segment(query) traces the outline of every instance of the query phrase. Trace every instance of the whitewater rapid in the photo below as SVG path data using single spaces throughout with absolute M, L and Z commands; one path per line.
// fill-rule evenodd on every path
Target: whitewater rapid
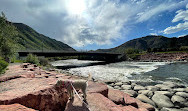
M 83 67 L 73 68 L 66 70 L 66 72 L 70 73 L 70 74 L 87 77 L 89 73 L 90 74 L 91 74 L 94 79 L 105 81 L 124 81 L 131 78 L 132 76 L 137 75 L 141 75 L 147 72 L 149 72 L 153 70 L 155 70 L 160 66 L 165 65 L 170 63 L 166 62 L 119 62 L 117 63 L 113 63 L 105 65 L 100 65 Z M 88 64 L 93 62 L 97 62 L 95 61 L 84 61 L 73 59 L 69 60 L 64 60 L 53 62 L 52 65 L 57 66 L 73 65 Z M 152 81 L 148 76 L 144 81 Z

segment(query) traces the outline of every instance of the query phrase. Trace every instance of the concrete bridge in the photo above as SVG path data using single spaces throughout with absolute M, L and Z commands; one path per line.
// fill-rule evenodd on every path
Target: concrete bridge
M 97 60 L 109 62 L 115 62 L 120 60 L 120 59 L 123 55 L 119 53 L 108 53 L 92 52 L 80 52 L 76 51 L 72 52 L 68 51 L 41 51 L 43 52 L 39 51 L 19 51 L 18 53 L 20 57 L 22 57 L 26 56 L 31 53 L 32 54 L 39 56 L 50 57 L 55 57 L 70 56 L 79 56 L 77 57 L 82 59 L 89 60 Z

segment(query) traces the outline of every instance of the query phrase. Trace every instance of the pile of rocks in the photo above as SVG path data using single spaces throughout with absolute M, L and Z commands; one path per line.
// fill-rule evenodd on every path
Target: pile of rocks
M 69 100 L 67 90 L 63 87 L 56 87 L 56 83 L 58 79 L 64 80 L 68 79 L 73 80 L 78 79 L 78 77 L 72 76 L 65 74 L 60 73 L 54 70 L 48 71 L 42 69 L 34 65 L 30 64 L 23 64 L 22 66 L 18 65 L 9 67 L 8 73 L 0 77 L 1 82 L 0 83 L 0 111 L 15 111 L 19 110 L 24 111 L 33 111 L 37 110 L 44 111 L 63 111 L 61 110 L 70 111 L 88 111 L 89 108 L 92 111 L 153 111 L 155 110 L 153 106 L 149 104 L 142 102 L 138 99 L 134 98 L 127 94 L 122 91 L 108 88 L 106 84 L 102 82 L 97 82 L 89 81 L 87 89 L 87 108 L 83 103 L 75 94 L 75 100 Z M 78 94 L 82 97 L 82 92 Z
M 111 83 L 107 83 L 110 88 L 118 89 L 128 94 L 133 97 L 135 97 L 143 102 L 147 103 L 155 107 L 156 109 L 156 111 L 188 111 L 188 86 L 186 89 L 186 86 L 178 84 L 171 82 L 164 82 L 164 83 L 151 86 L 144 86 L 140 85 L 137 83 L 133 83 L 130 81 L 126 81 L 128 82 L 121 82 Z

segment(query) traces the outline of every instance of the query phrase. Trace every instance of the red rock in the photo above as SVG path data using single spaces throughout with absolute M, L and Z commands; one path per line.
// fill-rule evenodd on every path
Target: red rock
M 113 107 L 117 107 L 117 105 L 113 102 L 101 94 L 97 93 L 89 93 L 87 96 L 87 101 L 89 105 L 90 110 L 93 111 L 110 111 Z
M 140 111 L 140 110 L 130 105 L 128 106 L 121 107 L 122 111 Z
M 29 63 L 24 63 L 20 66 L 23 68 L 29 68 L 27 67 L 31 64 Z
M 106 97 L 108 97 L 108 88 L 106 84 L 102 83 L 96 83 L 89 81 L 88 84 L 88 88 L 87 89 L 88 91 L 86 92 L 91 93 L 99 93 L 105 96 Z
M 16 76 L 3 77 L 0 77 L 0 82 L 4 82 L 10 80 L 22 77 L 18 75 L 14 75 Z
M 69 101 L 67 104 L 65 111 L 90 111 L 88 110 L 93 111 L 110 111 L 114 108 L 112 107 L 117 107 L 117 105 L 107 98 L 101 94 L 99 93 L 87 93 L 87 97 L 86 102 L 88 105 L 87 107 L 84 103 L 83 105 L 82 102 L 76 95 L 74 99 L 74 100 Z M 116 111 L 118 111 L 117 109 Z
M 140 111 L 140 110 L 130 105 L 126 106 L 123 106 L 113 107 L 112 106 L 111 111 Z
M 60 87 L 54 87 L 55 82 L 56 84 L 56 79 L 48 78 L 50 79 L 31 78 L 19 78 L 17 79 L 12 80 L 5 82 L 7 83 L 0 83 L 0 84 L 2 87 L 2 89 L 0 91 L 0 103 L 1 105 L 5 105 L 9 104 L 18 103 L 30 108 L 32 108 L 38 110 L 55 110 L 57 111 L 62 110 L 64 109 L 68 99 L 67 93 L 65 93 L 65 89 Z
M 155 111 L 154 107 L 152 105 L 144 103 L 137 99 L 135 99 L 139 109 L 142 108 L 143 110 L 143 108 L 148 110 L 149 111 Z
M 126 105 L 131 105 L 135 107 L 138 107 L 137 101 L 135 100 L 138 100 L 132 97 L 129 96 L 131 95 L 125 94 L 124 95 L 124 101 Z
M 124 99 L 124 95 L 125 93 L 119 90 L 113 89 L 109 89 L 108 94 L 108 98 L 114 102 L 114 103 L 119 104 L 125 105 Z
M 18 104 L 12 104 L 10 105 L 0 105 L 0 111 L 36 111 L 36 110 L 29 108 L 26 107 L 22 105 Z
M 21 77 L 26 78 L 35 78 L 35 72 L 31 71 L 27 71 L 25 74 L 21 75 Z

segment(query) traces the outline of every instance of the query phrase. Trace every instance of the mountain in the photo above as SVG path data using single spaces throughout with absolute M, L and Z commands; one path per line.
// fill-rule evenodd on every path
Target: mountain
M 150 35 L 148 36 L 147 36 L 139 38 L 134 39 L 124 43 L 124 44 L 121 45 L 117 47 L 109 49 L 99 49 L 95 51 L 98 52 L 112 52 L 121 53 L 125 51 L 125 49 L 130 48 L 132 48 L 147 51 L 145 50 L 151 49 L 155 49 L 153 48 L 160 49 L 164 49 L 168 50 L 172 49 L 176 49 L 181 47 L 186 46 L 188 47 L 188 35 L 177 38 L 177 37 L 170 38 L 162 36 L 158 36 Z
M 19 47 L 18 50 L 55 50 L 72 51 L 76 51 L 76 50 L 66 44 L 63 43 L 54 39 L 48 37 L 35 31 L 35 30 L 28 26 L 22 23 L 12 23 L 16 28 L 18 32 L 18 37 L 16 38 L 18 47 Z

